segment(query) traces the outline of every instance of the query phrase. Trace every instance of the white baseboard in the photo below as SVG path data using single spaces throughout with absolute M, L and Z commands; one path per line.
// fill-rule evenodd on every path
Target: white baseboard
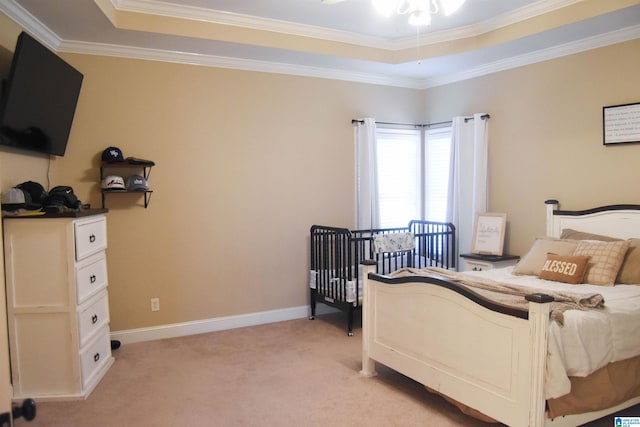
M 110 336 L 112 340 L 118 340 L 123 344 L 171 338 L 218 331 L 283 321 L 304 318 L 310 316 L 309 305 L 291 308 L 232 316 L 221 317 L 195 321 L 119 331 L 111 331 Z M 316 314 L 320 315 L 338 312 L 335 308 L 319 303 L 316 308 Z

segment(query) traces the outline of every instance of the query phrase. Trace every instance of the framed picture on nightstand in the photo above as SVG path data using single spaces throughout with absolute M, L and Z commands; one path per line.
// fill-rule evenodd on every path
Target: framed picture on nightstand
M 506 213 L 477 213 L 475 218 L 474 229 L 471 252 L 476 254 L 497 255 L 502 255 L 503 251 L 506 222 Z

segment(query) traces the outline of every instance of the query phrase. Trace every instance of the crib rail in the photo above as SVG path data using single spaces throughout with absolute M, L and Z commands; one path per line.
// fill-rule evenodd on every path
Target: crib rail
M 415 268 L 421 268 L 434 266 L 449 269 L 456 269 L 456 239 L 455 226 L 451 223 L 413 220 L 409 224 L 408 229 L 415 235 L 416 243 L 412 258 L 416 263 Z

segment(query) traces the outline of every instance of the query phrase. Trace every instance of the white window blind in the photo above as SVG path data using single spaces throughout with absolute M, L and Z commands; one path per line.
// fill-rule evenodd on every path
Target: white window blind
M 377 140 L 377 158 L 380 223 L 381 228 L 398 227 L 406 227 L 410 220 L 421 218 L 421 168 L 420 131 L 415 130 L 379 129 L 376 134 Z
M 406 227 L 411 219 L 423 219 L 435 221 L 446 221 L 451 149 L 451 127 L 424 131 L 424 139 L 421 130 L 389 129 L 379 127 L 376 132 L 377 144 L 377 163 L 380 224 L 381 228 L 396 227 Z

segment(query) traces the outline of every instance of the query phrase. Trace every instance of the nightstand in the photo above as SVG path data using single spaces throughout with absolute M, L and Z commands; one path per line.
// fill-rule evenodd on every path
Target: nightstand
M 520 258 L 519 256 L 506 254 L 502 255 L 491 255 L 470 253 L 468 254 L 462 254 L 459 256 L 463 259 L 462 266 L 462 271 L 477 271 L 488 270 L 496 268 L 501 268 L 516 265 Z

